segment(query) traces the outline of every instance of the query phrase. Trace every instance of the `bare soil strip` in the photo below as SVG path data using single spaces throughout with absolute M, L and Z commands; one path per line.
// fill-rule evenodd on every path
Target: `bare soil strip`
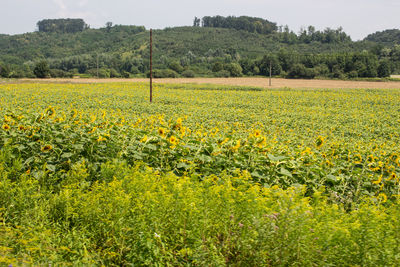
M 395 81 L 385 82 L 361 81 L 322 80 L 287 79 L 275 78 L 272 79 L 272 86 L 270 87 L 268 78 L 260 78 L 243 77 L 239 78 L 179 78 L 153 79 L 154 83 L 186 84 L 184 83 L 228 85 L 243 86 L 250 86 L 266 88 L 312 88 L 353 89 L 400 89 L 400 82 Z M 43 82 L 66 83 L 101 83 L 124 82 L 147 82 L 150 80 L 145 78 L 123 79 L 97 79 L 76 78 L 72 79 L 47 79 L 43 80 L 35 79 L 24 79 L 14 81 L 16 82 Z

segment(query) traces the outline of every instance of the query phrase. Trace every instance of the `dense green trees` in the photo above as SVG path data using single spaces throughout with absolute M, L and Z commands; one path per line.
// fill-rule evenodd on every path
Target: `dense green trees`
M 47 62 L 45 61 L 40 61 L 35 64 L 35 67 L 33 71 L 37 78 L 48 78 L 50 75 L 50 70 Z
M 341 28 L 317 30 L 312 25 L 296 34 L 286 26 L 276 27 L 276 24 L 263 19 L 247 17 L 228 17 L 216 16 L 212 17 L 194 18 L 193 27 L 177 27 L 154 31 L 154 67 L 157 71 L 157 77 L 174 77 L 215 76 L 219 77 L 263 75 L 268 77 L 271 63 L 273 76 L 297 78 L 327 77 L 332 78 L 341 78 L 386 77 L 394 73 L 400 73 L 400 46 L 386 43 L 376 43 L 370 40 L 359 42 L 352 42 L 350 38 Z M 145 77 L 149 70 L 149 49 L 148 33 L 144 27 L 115 25 L 108 22 L 104 28 L 96 29 L 89 29 L 82 20 L 63 19 L 65 20 L 42 20 L 39 32 L 10 36 L 0 34 L 0 76 L 8 78 L 35 77 L 38 72 L 33 71 L 41 61 L 47 60 L 49 67 L 46 77 L 96 76 L 99 68 L 99 77 Z
M 37 22 L 37 27 L 39 32 L 49 32 L 70 33 L 74 33 L 83 31 L 83 30 L 88 28 L 88 26 L 84 21 L 83 19 L 71 19 L 67 18 L 69 19 L 47 19 Z
M 230 28 L 238 30 L 244 30 L 250 32 L 255 32 L 261 34 L 269 34 L 277 31 L 277 24 L 264 19 L 245 16 L 236 17 L 234 16 L 222 17 L 224 16 L 216 16 L 212 17 L 208 16 L 202 18 L 202 27 L 226 28 Z

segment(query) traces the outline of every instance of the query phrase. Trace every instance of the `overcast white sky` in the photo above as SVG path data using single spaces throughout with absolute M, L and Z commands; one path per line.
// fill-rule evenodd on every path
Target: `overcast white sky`
M 343 27 L 346 33 L 350 34 L 353 40 L 360 40 L 370 33 L 386 29 L 400 28 L 400 0 L 265 0 L 135 0 L 1 0 L 0 19 L 0 33 L 9 34 L 16 34 L 34 31 L 36 27 L 36 21 L 47 18 L 82 18 L 93 28 L 103 27 L 108 20 L 115 24 L 134 25 L 143 25 L 147 28 L 161 28 L 186 25 L 191 25 L 194 17 L 221 15 L 225 16 L 232 15 L 236 16 L 245 15 L 259 17 L 275 22 L 279 25 L 287 25 L 297 33 L 302 26 L 314 25 L 318 29 Z

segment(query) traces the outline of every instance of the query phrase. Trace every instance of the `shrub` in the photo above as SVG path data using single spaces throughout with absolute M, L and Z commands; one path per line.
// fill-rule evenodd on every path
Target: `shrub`
M 213 76 L 218 77 L 230 77 L 230 72 L 226 70 L 222 70 L 213 74 L 215 75 Z
M 176 78 L 180 75 L 174 71 L 170 69 L 154 69 L 153 72 L 153 77 L 156 78 Z M 149 71 L 147 74 L 147 77 L 151 76 L 150 75 Z
M 41 61 L 37 63 L 36 63 L 33 71 L 36 77 L 39 78 L 48 78 L 50 75 L 50 70 L 47 62 L 45 61 Z
M 287 75 L 287 78 L 299 78 L 312 79 L 317 75 L 316 71 L 312 68 L 307 68 L 302 64 L 297 63 L 299 64 L 294 64 L 290 69 Z
M 50 69 L 50 76 L 53 78 L 71 78 L 73 77 L 72 73 L 68 72 L 58 69 Z
M 195 77 L 195 72 L 192 70 L 188 70 L 190 69 L 183 71 L 181 75 L 184 77 L 188 78 L 192 78 Z

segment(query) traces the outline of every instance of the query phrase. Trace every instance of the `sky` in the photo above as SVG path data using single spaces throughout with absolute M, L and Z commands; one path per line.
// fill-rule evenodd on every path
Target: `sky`
M 192 25 L 194 17 L 212 16 L 216 15 L 229 16 L 239 16 L 243 15 L 263 18 L 281 25 L 288 25 L 290 29 L 297 33 L 301 28 L 310 25 L 315 26 L 317 30 L 322 30 L 328 27 L 332 28 L 343 27 L 344 31 L 351 36 L 353 40 L 359 40 L 371 33 L 387 29 L 400 28 L 400 0 L 250 0 L 124 0 L 1 0 L 0 19 L 0 34 L 18 34 L 35 31 L 37 21 L 44 19 L 63 18 L 83 18 L 88 25 L 92 28 L 104 27 L 105 23 L 110 21 L 114 24 L 131 25 L 142 25 L 148 28 L 161 29 L 168 27 Z

